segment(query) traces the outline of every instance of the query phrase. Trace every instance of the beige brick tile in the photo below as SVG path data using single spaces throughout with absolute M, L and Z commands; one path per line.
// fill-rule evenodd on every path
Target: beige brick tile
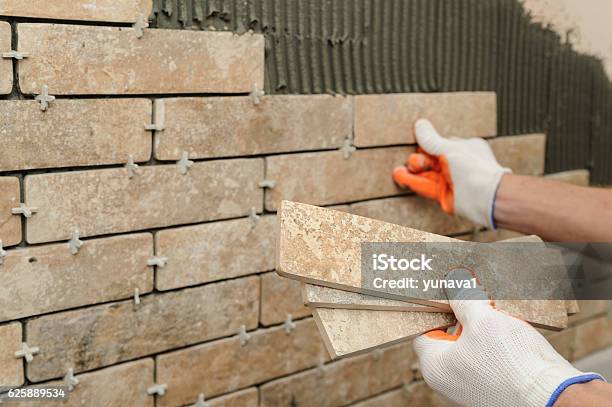
M 0 15 L 5 16 L 28 17 L 50 19 L 95 21 L 114 22 L 135 22 L 140 13 L 146 20 L 152 11 L 152 0 L 94 0 L 55 0 L 51 2 L 47 0 L 1 0 L 0 5 Z
M 420 381 L 405 385 L 398 389 L 393 390 L 355 404 L 354 407 L 380 407 L 378 406 L 391 407 L 420 406 L 435 407 L 445 407 L 449 405 L 423 381 Z
M 275 254 L 276 216 L 262 216 L 257 222 L 254 229 L 252 221 L 248 218 L 224 221 L 173 229 L 162 230 L 156 234 L 156 255 L 167 257 L 168 261 L 165 267 L 157 269 L 156 288 L 163 290 L 240 276 L 274 269 L 275 265 L 274 252 Z
M 24 380 L 23 364 L 23 360 L 15 358 L 14 353 L 20 349 L 22 341 L 22 327 L 20 323 L 16 322 L 11 324 L 0 325 L 0 386 L 17 386 L 23 384 Z
M 500 137 L 490 140 L 489 143 L 499 163 L 503 166 L 511 168 L 516 174 L 527 175 L 541 175 L 544 173 L 546 142 L 546 136 L 543 134 L 530 134 L 526 135 L 521 135 L 504 137 Z
M 49 315 L 28 321 L 26 327 L 28 343 L 40 347 L 40 352 L 28 366 L 27 375 L 30 380 L 38 381 L 61 376 L 71 367 L 77 372 L 92 369 L 143 356 L 232 334 L 239 331 L 240 325 L 244 324 L 249 328 L 256 328 L 259 311 L 259 277 L 248 277 L 179 291 L 143 297 L 137 310 L 133 301 L 126 301 Z
M 36 175 L 25 177 L 26 205 L 38 208 L 38 212 L 28 220 L 28 242 L 33 243 L 69 239 L 74 228 L 80 230 L 82 236 L 89 236 L 213 220 L 247 215 L 253 206 L 261 212 L 263 190 L 256 185 L 263 179 L 263 159 L 238 159 L 195 163 L 184 176 L 176 165 L 147 166 L 139 168 L 131 179 L 126 168 Z
M 273 328 L 263 329 L 250 333 L 250 339 L 246 345 L 242 347 L 237 336 L 157 356 L 157 381 L 168 384 L 168 390 L 165 396 L 159 399 L 158 406 L 174 406 L 193 402 L 199 393 L 203 393 L 211 397 L 272 379 L 287 374 L 314 366 L 326 356 L 313 320 L 297 321 L 296 328 L 288 334 L 282 326 Z
M 50 94 L 72 95 L 77 94 L 148 94 L 171 93 L 228 93 L 249 92 L 256 83 L 260 90 L 263 86 L 264 46 L 263 36 L 250 34 L 237 36 L 229 32 L 207 32 L 188 30 L 145 30 L 143 37 L 138 39 L 134 29 L 96 26 L 37 24 L 18 24 L 19 51 L 31 54 L 18 65 L 21 90 L 28 94 L 39 94 L 43 85 L 48 85 Z
M 579 300 L 578 302 L 579 312 L 569 318 L 569 325 L 576 325 L 582 322 L 595 316 L 603 314 L 612 309 L 612 301 L 608 300 Z
M 276 184 L 273 189 L 266 191 L 266 209 L 276 211 L 281 200 L 286 199 L 316 205 L 329 205 L 353 201 L 397 195 L 403 191 L 393 183 L 392 172 L 395 167 L 404 163 L 408 155 L 415 150 L 408 147 L 357 150 L 348 159 L 344 159 L 341 151 L 280 155 L 266 158 L 266 179 L 275 180 Z
M 131 154 L 137 162 L 150 160 L 151 154 L 151 133 L 145 130 L 145 125 L 151 121 L 151 102 L 146 99 L 110 99 L 88 100 L 64 100 L 55 100 L 46 112 L 41 111 L 39 103 L 35 101 L 15 100 L 0 101 L 0 120 L 3 124 L 0 131 L 3 142 L 3 153 L 0 157 L 0 171 L 25 169 L 125 163 Z
M 301 373 L 264 384 L 261 388 L 261 406 L 265 407 L 294 405 L 328 407 L 344 405 L 398 386 L 412 379 L 411 366 L 414 360 L 411 343 L 404 343 L 386 349 L 378 359 L 372 354 L 346 359 L 325 366 L 323 371 L 316 368 Z
M 444 235 L 467 232 L 475 227 L 472 223 L 462 218 L 444 213 L 437 202 L 417 196 L 405 196 L 374 200 L 358 203 L 351 205 L 351 213 L 362 216 L 433 233 Z
M 12 209 L 20 206 L 21 196 L 19 179 L 16 177 L 0 177 L 0 239 L 4 247 L 20 243 L 22 239 L 21 216 L 12 214 Z
M 72 255 L 67 243 L 30 247 L 25 249 L 9 250 L 0 269 L 2 280 L 0 287 L 0 321 L 19 318 L 85 305 L 132 297 L 136 288 L 143 294 L 151 291 L 153 286 L 153 269 L 147 266 L 147 260 L 153 256 L 153 243 L 152 234 L 143 234 L 119 236 L 105 239 L 87 240 L 76 255 Z
M 58 406 L 79 407 L 83 406 L 94 407 L 108 407 L 131 406 L 154 407 L 154 397 L 147 395 L 147 389 L 154 384 L 154 364 L 153 359 L 148 358 L 113 366 L 93 372 L 75 375 L 79 382 L 70 393 L 68 400 L 62 402 L 41 400 L 36 402 L 36 407 L 54 407 Z M 30 387 L 47 386 L 65 386 L 67 382 L 57 380 Z M 32 401 L 25 401 L 20 403 L 10 403 L 10 407 L 32 407 Z
M 13 85 L 13 64 L 12 59 L 8 59 L 0 58 L 0 94 L 7 94 L 11 93 Z M 0 21 L 0 52 L 7 52 L 11 51 L 11 27 L 8 22 Z
M 485 137 L 497 135 L 496 122 L 496 94 L 491 92 L 458 92 L 456 93 L 417 93 L 374 95 L 361 95 L 355 97 L 355 145 L 360 147 L 402 144 L 412 144 L 416 142 L 414 137 L 413 128 L 415 122 L 420 118 L 426 118 L 432 121 L 440 133 L 446 136 L 467 137 Z
M 498 230 L 493 230 L 477 231 L 473 233 L 460 236 L 459 239 L 482 243 L 487 243 L 517 238 L 520 237 L 524 237 L 525 235 L 520 233 L 504 229 L 496 229 Z
M 341 146 L 345 138 L 352 134 L 352 99 L 348 97 L 337 97 L 326 95 L 280 95 L 263 97 L 259 105 L 255 105 L 250 97 L 225 97 L 165 99 L 165 130 L 156 134 L 155 155 L 159 160 L 180 159 L 182 152 L 187 151 L 191 158 L 221 157 L 337 148 Z M 221 144 L 219 138 L 224 139 Z
M 579 359 L 591 353 L 602 349 L 612 345 L 612 315 L 606 315 L 575 326 L 576 331 L 573 356 L 574 360 Z
M 589 186 L 590 174 L 589 170 L 569 170 L 571 171 L 557 172 L 559 173 L 547 174 L 545 177 L 552 180 L 558 181 L 580 186 Z
M 303 303 L 301 291 L 302 287 L 302 283 L 287 278 L 281 277 L 274 272 L 262 274 L 261 279 L 262 284 L 261 291 L 261 323 L 266 326 L 282 323 L 287 319 L 288 313 L 294 318 L 299 318 L 310 315 L 310 310 Z
M 206 403 L 211 407 L 257 407 L 259 402 L 258 396 L 258 392 L 257 388 L 253 387 L 226 395 L 209 400 L 206 400 Z

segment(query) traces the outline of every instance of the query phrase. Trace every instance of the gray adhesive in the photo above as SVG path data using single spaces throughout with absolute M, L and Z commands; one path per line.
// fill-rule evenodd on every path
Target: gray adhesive
M 154 0 L 152 27 L 226 30 L 241 33 L 251 30 L 264 34 L 266 39 L 266 92 L 274 94 L 313 94 L 318 93 L 349 94 L 491 90 L 498 93 L 499 134 L 504 135 L 544 132 L 548 134 L 546 172 L 583 168 L 591 169 L 593 183 L 612 183 L 612 89 L 599 60 L 576 52 L 551 30 L 534 23 L 517 0 Z

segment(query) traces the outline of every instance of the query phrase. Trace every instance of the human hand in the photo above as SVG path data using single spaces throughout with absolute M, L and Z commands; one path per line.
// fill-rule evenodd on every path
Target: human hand
M 461 215 L 477 224 L 495 228 L 495 222 L 493 218 L 493 209 L 496 192 L 503 175 L 512 171 L 500 166 L 486 141 L 479 138 L 465 139 L 443 138 L 428 120 L 422 119 L 415 122 L 415 133 L 419 148 L 418 152 L 410 155 L 405 166 L 397 167 L 392 174 L 395 182 L 402 186 L 408 187 L 418 194 L 439 202 L 443 210 L 448 213 Z
M 564 390 L 573 384 L 589 382 L 593 380 L 604 380 L 600 375 L 592 373 L 586 374 L 576 369 L 552 348 L 550 344 L 530 324 L 495 309 L 481 286 L 474 288 L 447 289 L 449 303 L 461 325 L 457 335 L 451 335 L 439 330 L 429 332 L 417 338 L 413 343 L 424 379 L 430 387 L 452 401 L 461 405 L 494 407 L 514 405 L 521 406 L 552 406 Z M 465 269 L 455 269 L 446 277 L 455 280 L 471 280 L 474 276 Z

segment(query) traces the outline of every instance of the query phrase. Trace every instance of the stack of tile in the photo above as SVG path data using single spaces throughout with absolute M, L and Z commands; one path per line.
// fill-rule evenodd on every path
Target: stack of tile
M 454 239 L 338 211 L 283 200 L 279 213 L 279 224 L 277 272 L 282 276 L 304 282 L 302 290 L 304 303 L 310 307 L 324 342 L 332 358 L 337 358 L 370 351 L 374 349 L 410 339 L 431 330 L 448 328 L 455 325 L 456 321 L 446 301 L 409 298 L 398 298 L 383 292 L 373 292 L 362 289 L 361 244 L 368 242 L 452 242 Z M 567 310 L 576 306 L 561 300 L 503 300 L 495 302 L 497 307 L 540 328 L 559 330 L 567 326 Z M 536 236 L 519 237 L 517 241 L 542 242 Z M 509 273 L 499 273 L 485 278 L 504 278 Z

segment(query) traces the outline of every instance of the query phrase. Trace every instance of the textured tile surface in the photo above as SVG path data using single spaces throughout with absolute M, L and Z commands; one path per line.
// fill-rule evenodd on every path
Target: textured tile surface
M 446 328 L 455 324 L 456 320 L 452 314 L 437 312 L 403 312 L 316 308 L 312 312 L 327 349 L 333 359 L 366 352 L 384 346 L 413 338 L 430 330 Z
M 286 199 L 317 205 L 328 205 L 353 201 L 397 195 L 403 192 L 394 183 L 391 175 L 395 166 L 402 165 L 413 149 L 406 147 L 362 150 L 355 151 L 347 160 L 340 151 L 271 156 L 266 158 L 266 179 L 275 180 L 276 184 L 274 188 L 266 192 L 266 209 L 276 211 L 281 200 Z
M 350 213 L 362 216 L 412 228 L 432 233 L 443 235 L 467 232 L 474 228 L 475 225 L 461 217 L 449 215 L 442 211 L 438 203 L 428 199 L 417 196 L 403 196 L 369 201 L 358 203 L 351 205 Z
M 42 112 L 37 101 L 15 100 L 0 101 L 0 136 L 3 141 L 3 153 L 0 157 L 0 171 L 25 169 L 125 163 L 131 154 L 137 162 L 148 161 L 151 156 L 151 133 L 145 130 L 145 125 L 151 122 L 151 102 L 146 99 L 110 99 L 68 100 L 54 100 L 46 112 Z
M 142 297 L 140 306 L 135 310 L 133 301 L 126 301 L 49 315 L 31 320 L 26 325 L 27 339 L 31 346 L 39 346 L 41 351 L 29 365 L 27 375 L 30 380 L 36 381 L 63 376 L 69 366 L 77 372 L 92 369 L 135 358 L 232 334 L 239 331 L 240 325 L 244 324 L 251 329 L 257 326 L 259 294 L 259 277 L 247 277 L 181 291 Z
M 147 266 L 147 260 L 153 256 L 153 241 L 152 234 L 142 234 L 119 236 L 103 239 L 86 240 L 77 255 L 72 255 L 67 243 L 31 247 L 24 249 L 9 250 L 0 269 L 2 280 L 0 287 L 0 321 L 19 318 L 85 305 L 132 297 L 136 288 L 143 294 L 151 291 L 153 287 L 153 269 Z
M 440 307 L 448 310 L 448 306 L 437 298 L 426 296 L 423 291 L 423 298 L 401 297 L 398 291 L 395 297 L 386 292 L 368 293 L 363 291 L 361 277 L 361 242 L 452 242 L 452 239 L 404 227 L 344 213 L 288 201 L 284 201 L 280 213 L 280 232 L 277 268 L 279 274 L 308 283 L 346 290 Z M 559 328 L 565 327 L 567 323 L 566 309 L 564 301 L 505 301 L 503 305 L 498 301 L 499 308 L 540 326 Z M 516 256 L 498 257 L 496 274 L 487 274 L 487 267 L 478 275 L 484 285 L 507 291 L 511 285 L 508 280 L 515 281 L 517 273 L 524 269 L 522 264 L 518 265 Z M 490 255 L 503 254 L 503 248 L 492 249 L 500 251 Z
M 276 216 L 263 216 L 258 221 L 254 229 L 249 218 L 208 223 L 194 226 L 163 230 L 156 233 L 156 255 L 167 257 L 168 261 L 165 267 L 157 268 L 156 289 L 164 290 L 250 274 L 274 269 L 275 237 Z
M 301 293 L 302 284 L 298 281 L 285 278 L 278 275 L 274 271 L 261 275 L 262 281 L 261 315 L 260 319 L 262 324 L 266 326 L 282 323 L 287 319 L 289 313 L 294 319 L 304 317 L 310 315 L 310 309 L 305 306 L 302 300 Z
M 13 85 L 13 64 L 12 59 L 8 59 L 0 58 L 0 94 L 7 94 L 11 93 Z M 0 21 L 0 52 L 6 52 L 11 51 L 11 27 L 8 22 Z
M 60 403 L 56 401 L 36 401 L 36 406 L 51 407 L 61 406 L 76 407 L 86 406 L 91 407 L 108 407 L 131 406 L 154 407 L 154 397 L 147 395 L 147 389 L 154 384 L 154 364 L 153 359 L 147 358 L 106 368 L 93 372 L 75 375 L 79 382 L 70 393 L 68 400 Z M 45 382 L 42 386 L 66 386 L 65 381 L 57 381 Z M 24 407 L 32 407 L 32 401 L 18 403 L 11 402 L 9 406 Z
M 23 384 L 24 380 L 23 363 L 23 359 L 19 359 L 15 358 L 14 353 L 21 348 L 22 340 L 22 327 L 20 323 L 16 322 L 11 324 L 0 325 L 0 385 L 7 386 L 11 385 L 15 386 Z
M 482 137 L 495 136 L 497 132 L 496 123 L 497 123 L 496 94 L 491 92 L 458 92 L 456 93 L 420 93 L 369 95 L 360 95 L 355 97 L 355 143 L 358 147 L 404 144 L 411 144 L 415 143 L 413 128 L 415 122 L 421 118 L 430 119 L 443 136 L 468 137 Z
M 32 243 L 68 239 L 74 229 L 80 230 L 82 236 L 87 236 L 138 230 L 149 228 L 199 222 L 247 215 L 252 207 L 261 212 L 263 190 L 256 185 L 263 179 L 263 159 L 238 159 L 195 163 L 184 176 L 176 165 L 147 166 L 138 168 L 133 177 L 129 178 L 127 169 L 123 168 L 26 176 L 25 183 L 27 205 L 38 208 L 38 212 L 28 220 L 28 242 Z
M 166 116 L 164 132 L 156 134 L 155 155 L 159 160 L 180 159 L 183 151 L 188 152 L 190 158 L 225 157 L 284 152 L 339 148 L 346 137 L 352 135 L 352 99 L 348 97 L 337 97 L 326 95 L 279 95 L 263 97 L 259 105 L 255 105 L 250 97 L 177 98 L 164 100 Z
M 413 380 L 411 368 L 416 359 L 412 351 L 412 343 L 403 343 L 385 349 L 382 355 L 378 358 L 370 354 L 333 362 L 324 366 L 323 369 L 317 368 L 305 371 L 285 378 L 281 378 L 265 384 L 261 388 L 261 407 L 287 406 L 291 405 L 328 407 L 345 405 L 395 387 Z
M 72 95 L 79 94 L 148 94 L 171 93 L 235 93 L 251 91 L 253 84 L 263 89 L 264 36 L 250 34 L 237 36 L 229 32 L 206 32 L 187 30 L 145 30 L 143 37 L 138 39 L 134 29 L 96 26 L 41 24 L 19 24 L 19 51 L 30 53 L 30 57 L 19 62 L 19 77 L 21 90 L 27 94 L 39 94 L 43 85 L 48 85 L 50 94 Z
M 407 384 L 398 389 L 393 390 L 355 404 L 354 407 L 380 407 L 378 406 L 391 407 L 422 406 L 433 407 L 446 407 L 449 405 L 423 381 Z
M 258 392 L 257 388 L 253 387 L 226 395 L 209 400 L 206 400 L 206 403 L 211 407 L 258 407 L 259 401 Z
M 488 141 L 491 147 L 495 156 L 500 164 L 505 167 L 511 168 L 516 174 L 525 175 L 541 175 L 544 173 L 546 140 L 546 136 L 543 134 L 529 134 L 525 135 L 521 135 L 496 138 Z
M 123 0 L 119 1 L 113 0 L 55 0 L 51 1 L 45 0 L 0 0 L 0 15 L 7 16 L 27 17 L 51 19 L 97 21 L 112 22 L 135 22 L 139 14 L 146 20 L 151 12 L 152 6 L 152 0 Z
M 574 345 L 573 347 L 574 351 L 573 355 L 574 359 L 579 359 L 595 351 L 603 349 L 612 346 L 612 337 L 609 333 L 612 329 L 612 315 L 606 315 L 596 319 L 586 322 L 575 327 L 576 333 Z
M 22 239 L 21 216 L 12 214 L 12 209 L 20 206 L 21 197 L 20 190 L 20 180 L 16 177 L 0 177 L 0 238 L 4 247 L 20 243 Z
M 168 384 L 168 390 L 165 396 L 158 400 L 158 406 L 174 406 L 193 402 L 199 393 L 203 393 L 211 397 L 272 379 L 278 376 L 285 375 L 314 366 L 326 355 L 314 322 L 310 320 L 296 322 L 296 328 L 289 334 L 281 327 L 258 330 L 250 333 L 250 339 L 246 345 L 242 347 L 237 336 L 157 356 L 157 381 Z

